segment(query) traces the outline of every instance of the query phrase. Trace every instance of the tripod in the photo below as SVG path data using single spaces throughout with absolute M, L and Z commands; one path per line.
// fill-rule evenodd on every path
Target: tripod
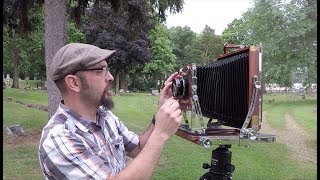
M 232 147 L 230 146 L 232 145 L 219 145 L 219 147 L 212 151 L 212 154 L 211 165 L 204 163 L 203 166 L 204 169 L 209 169 L 209 172 L 205 173 L 200 179 L 201 180 L 231 180 L 232 178 L 232 172 L 234 172 L 235 168 L 235 166 L 231 164 L 231 160 L 232 152 L 227 149 Z

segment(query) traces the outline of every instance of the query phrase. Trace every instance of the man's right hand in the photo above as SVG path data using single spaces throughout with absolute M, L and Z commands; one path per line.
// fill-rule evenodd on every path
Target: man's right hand
M 173 97 L 168 99 L 164 102 L 164 103 L 159 109 L 156 115 L 155 116 L 156 120 L 155 125 L 153 132 L 160 136 L 164 138 L 165 141 L 169 139 L 172 135 L 174 135 L 178 128 L 182 120 L 181 111 L 179 107 L 179 103 Z

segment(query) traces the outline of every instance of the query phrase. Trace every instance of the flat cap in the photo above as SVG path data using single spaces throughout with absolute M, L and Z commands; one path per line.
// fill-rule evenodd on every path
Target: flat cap
M 102 49 L 96 46 L 88 44 L 78 43 L 70 43 L 60 48 L 54 56 L 50 65 L 49 68 L 51 72 L 51 77 L 53 81 L 60 79 L 67 75 L 72 74 L 80 70 L 86 69 L 90 66 L 100 62 L 104 60 L 108 60 L 115 52 L 115 50 L 110 50 Z

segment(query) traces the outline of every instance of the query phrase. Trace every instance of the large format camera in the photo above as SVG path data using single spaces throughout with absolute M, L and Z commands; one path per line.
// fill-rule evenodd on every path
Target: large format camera
M 262 117 L 262 94 L 261 90 L 262 70 L 262 49 L 256 46 L 245 46 L 241 45 L 225 44 L 224 49 L 224 54 L 217 58 L 217 60 L 201 66 L 194 64 L 187 65 L 185 68 L 180 69 L 179 78 L 173 80 L 172 87 L 173 96 L 178 99 L 183 115 L 184 120 L 175 134 L 190 141 L 203 146 L 209 149 L 213 144 L 219 147 L 212 151 L 212 155 L 211 164 L 204 163 L 202 168 L 210 170 L 199 178 L 202 180 L 231 180 L 235 166 L 231 164 L 231 158 L 232 154 L 229 150 L 232 144 L 249 146 L 250 141 L 266 139 L 271 142 L 275 141 L 275 136 L 269 135 L 266 137 L 258 133 L 261 127 Z
M 180 126 L 176 134 L 177 135 L 205 147 L 210 147 L 215 144 L 216 145 L 235 144 L 248 146 L 250 141 L 257 139 L 262 120 L 262 94 L 261 90 L 262 66 L 262 50 L 257 46 L 247 46 L 227 44 L 224 47 L 224 54 L 219 56 L 217 60 L 201 66 L 195 64 L 191 64 L 181 69 L 179 78 L 174 79 L 172 86 L 173 96 L 177 98 L 183 113 L 183 122 Z

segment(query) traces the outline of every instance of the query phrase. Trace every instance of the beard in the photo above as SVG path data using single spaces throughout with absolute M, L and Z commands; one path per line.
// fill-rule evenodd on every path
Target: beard
M 103 91 L 100 97 L 100 99 L 99 105 L 103 107 L 104 108 L 108 108 L 106 109 L 110 110 L 114 108 L 114 103 L 112 99 L 112 95 L 111 90 L 110 91 L 112 85 L 110 83 Z M 81 97 L 90 97 L 99 101 L 97 98 L 99 98 L 99 97 L 94 95 L 99 94 L 99 92 L 96 92 L 91 89 L 90 88 L 88 84 L 86 79 L 82 77 L 80 79 L 82 84 L 83 96 Z
M 100 99 L 101 103 L 100 101 L 102 107 L 105 108 L 109 109 L 110 110 L 114 108 L 114 103 L 112 97 L 110 93 L 106 92 L 106 90 L 105 90 L 101 97 L 101 101 Z M 108 89 L 107 91 L 109 91 Z

